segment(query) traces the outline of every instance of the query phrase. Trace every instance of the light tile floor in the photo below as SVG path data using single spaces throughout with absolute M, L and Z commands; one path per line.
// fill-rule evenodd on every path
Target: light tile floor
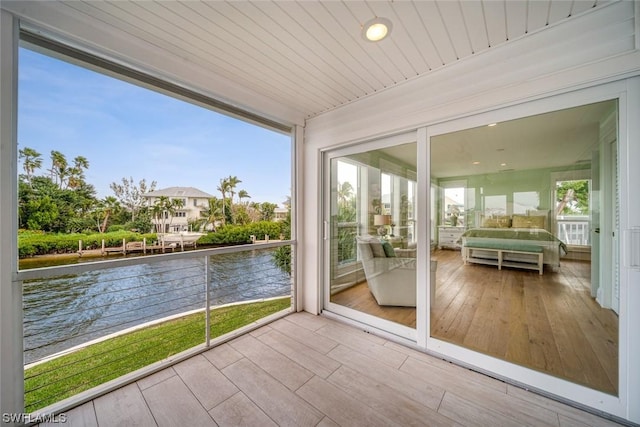
M 66 413 L 67 426 L 366 426 L 515 426 L 598 427 L 618 424 L 526 391 L 326 318 L 298 312 L 220 346 L 89 402 Z

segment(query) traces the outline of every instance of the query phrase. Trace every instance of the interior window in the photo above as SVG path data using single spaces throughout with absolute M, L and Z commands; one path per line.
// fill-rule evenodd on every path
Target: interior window
M 525 214 L 530 211 L 536 209 L 540 204 L 540 197 L 539 192 L 533 191 L 526 191 L 522 192 L 513 192 L 513 214 Z
M 590 246 L 590 194 L 591 180 L 587 179 L 580 180 L 564 180 L 556 182 L 555 195 L 555 211 L 557 227 L 557 233 L 568 245 L 585 246 Z
M 443 215 L 444 223 L 454 226 L 464 226 L 465 218 L 464 219 L 465 205 L 465 187 L 456 187 L 454 188 L 444 188 L 444 201 L 443 206 L 444 210 Z

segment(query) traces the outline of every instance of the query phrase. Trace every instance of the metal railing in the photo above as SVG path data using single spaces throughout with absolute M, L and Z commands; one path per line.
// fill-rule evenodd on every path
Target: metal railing
M 580 218 L 574 218 L 568 217 L 562 218 L 558 217 L 557 220 L 557 236 L 564 242 L 569 245 L 591 246 L 590 231 L 590 221 Z
M 192 350 L 201 351 L 209 347 L 213 339 L 268 316 L 290 309 L 294 287 L 293 276 L 281 270 L 273 260 L 273 252 L 281 247 L 294 246 L 293 241 L 285 241 L 165 254 L 19 271 L 15 280 L 23 288 L 23 306 L 25 378 L 25 412 L 32 412 L 77 395 L 152 364 L 169 360 L 176 355 Z

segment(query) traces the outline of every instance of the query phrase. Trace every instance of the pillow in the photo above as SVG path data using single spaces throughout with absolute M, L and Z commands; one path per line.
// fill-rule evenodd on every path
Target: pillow
M 482 227 L 485 228 L 498 228 L 498 223 L 496 219 L 492 218 L 485 218 L 484 220 L 483 218 Z
M 511 217 L 506 215 L 501 215 L 503 216 L 496 216 L 495 219 L 497 223 L 497 228 L 510 228 L 511 226 L 512 221 Z
M 382 247 L 387 258 L 388 257 L 396 257 L 395 251 L 393 247 L 390 242 L 384 242 L 383 244 L 382 242 Z
M 482 228 L 509 228 L 511 225 L 511 217 L 507 216 L 497 216 L 493 218 L 484 218 L 482 224 Z
M 384 258 L 387 256 L 382 245 L 382 243 L 378 242 L 370 242 L 369 244 L 371 248 L 373 256 L 373 257 Z
M 512 224 L 513 228 L 535 228 L 544 229 L 545 221 L 545 216 L 534 216 L 514 215 Z

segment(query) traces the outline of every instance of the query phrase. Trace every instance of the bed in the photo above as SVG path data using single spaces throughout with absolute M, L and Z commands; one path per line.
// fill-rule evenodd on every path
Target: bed
M 468 261 L 498 265 L 498 256 L 504 257 L 505 265 L 516 266 L 520 265 L 526 268 L 528 264 L 537 263 L 538 253 L 542 252 L 542 263 L 555 271 L 560 267 L 560 258 L 568 253 L 566 245 L 554 235 L 545 229 L 546 221 L 546 216 L 513 215 L 500 217 L 483 219 L 481 223 L 483 227 L 466 230 L 461 237 L 462 253 L 463 261 Z

